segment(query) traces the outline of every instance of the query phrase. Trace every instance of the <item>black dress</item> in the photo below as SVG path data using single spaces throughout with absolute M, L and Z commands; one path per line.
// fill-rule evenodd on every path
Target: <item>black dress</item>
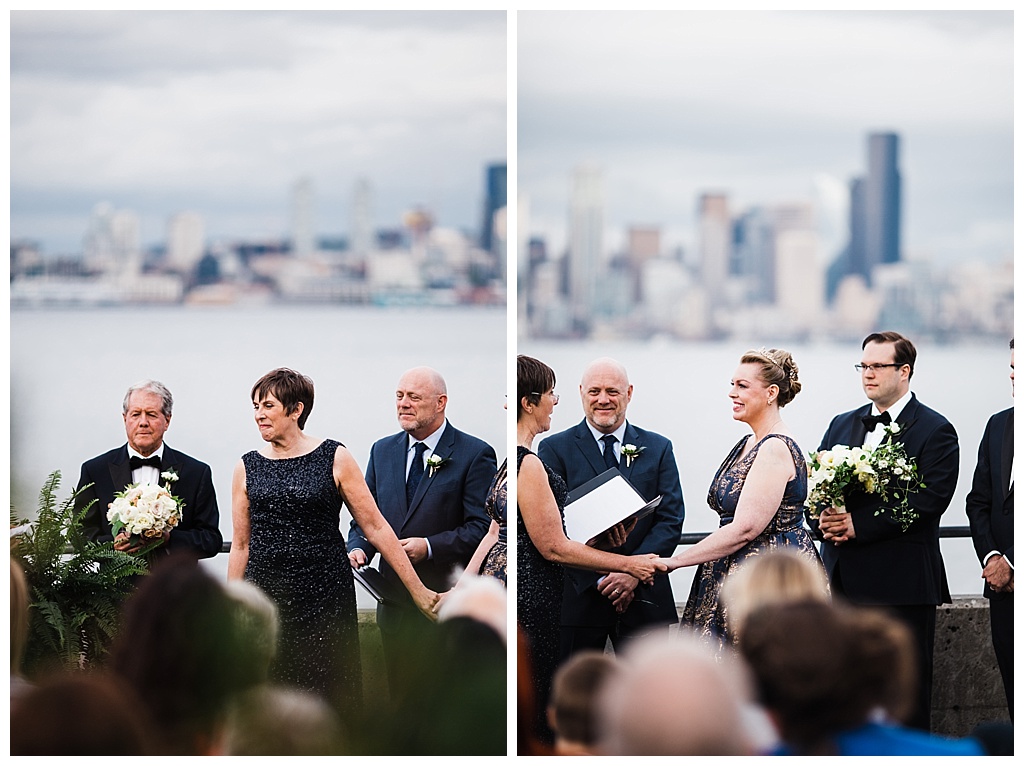
M 243 456 L 250 515 L 250 546 L 245 578 L 260 587 L 278 606 L 279 629 L 276 656 L 270 673 L 273 682 L 318 693 L 344 713 L 358 713 L 362 706 L 362 689 L 354 581 L 339 523 L 342 500 L 334 480 L 333 465 L 338 442 L 327 439 L 308 454 L 292 458 L 270 459 L 253 450 Z
M 553 676 L 558 666 L 560 649 L 559 640 L 564 571 L 562 566 L 541 556 L 528 534 L 520 511 L 517 515 L 517 621 L 528 642 L 536 704 L 536 732 L 544 740 L 549 741 L 551 734 L 546 722 L 546 710 Z M 545 464 L 549 485 L 556 501 L 564 530 L 564 508 L 568 492 L 565 481 Z M 534 453 L 520 445 L 517 449 L 517 472 L 525 456 Z
M 787 483 L 779 508 L 762 533 L 740 549 L 720 559 L 699 565 L 692 584 L 690 594 L 681 619 L 681 626 L 689 626 L 701 636 L 714 642 L 719 649 L 727 642 L 726 625 L 727 613 L 720 599 L 722 586 L 727 576 L 748 559 L 778 548 L 784 547 L 805 555 L 824 571 L 823 565 L 810 535 L 803 525 L 803 513 L 807 492 L 807 475 L 805 458 L 793 438 L 779 434 L 769 434 L 751 448 L 746 455 L 738 459 L 750 435 L 746 436 L 737 443 L 718 470 L 709 490 L 708 503 L 720 516 L 720 527 L 732 522 L 747 475 L 761 446 L 768 438 L 779 438 L 787 445 L 794 460 L 795 476 Z
M 507 494 L 507 460 L 499 467 L 485 501 L 485 511 L 491 519 L 499 523 L 499 538 L 488 552 L 480 568 L 480 574 L 495 577 L 506 585 L 507 555 L 507 527 L 506 516 Z

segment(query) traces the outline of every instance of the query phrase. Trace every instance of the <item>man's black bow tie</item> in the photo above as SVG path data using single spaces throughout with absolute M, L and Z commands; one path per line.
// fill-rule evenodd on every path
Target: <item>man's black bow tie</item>
M 877 416 L 869 415 L 860 417 L 868 432 L 873 432 L 876 426 L 880 423 L 884 425 L 887 425 L 891 423 L 891 417 L 889 412 L 884 412 Z
M 161 460 L 158 455 L 154 455 L 147 458 L 143 458 L 136 456 L 131 456 L 129 461 L 131 470 L 135 470 L 140 467 L 145 466 L 151 466 L 159 470 L 161 467 Z

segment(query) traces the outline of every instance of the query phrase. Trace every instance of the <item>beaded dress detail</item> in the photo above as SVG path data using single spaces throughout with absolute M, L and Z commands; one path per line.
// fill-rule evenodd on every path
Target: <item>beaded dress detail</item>
M 481 566 L 480 574 L 495 577 L 506 585 L 507 555 L 507 523 L 506 518 L 507 496 L 507 459 L 500 466 L 493 480 L 485 502 L 485 511 L 490 518 L 499 523 L 499 538 L 487 554 Z

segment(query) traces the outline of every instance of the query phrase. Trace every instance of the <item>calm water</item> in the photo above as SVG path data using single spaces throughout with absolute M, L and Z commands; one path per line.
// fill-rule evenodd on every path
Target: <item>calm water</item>
M 149 376 L 164 381 L 175 395 L 175 412 L 167 437 L 168 443 L 211 464 L 226 540 L 231 538 L 230 477 L 240 454 L 263 445 L 252 419 L 248 394 L 253 382 L 273 367 L 290 366 L 314 378 L 317 398 L 306 429 L 311 435 L 342 440 L 364 468 L 372 441 L 398 430 L 393 403 L 393 389 L 403 370 L 423 363 L 438 368 L 448 381 L 451 423 L 492 443 L 501 462 L 511 445 L 503 402 L 508 386 L 505 312 L 492 309 L 381 309 L 326 307 L 208 308 L 73 310 L 16 310 L 11 312 L 11 498 L 17 509 L 33 510 L 39 488 L 51 470 L 63 472 L 62 498 L 76 485 L 82 461 L 125 442 L 120 404 L 128 384 Z M 635 390 L 629 413 L 633 421 L 673 439 L 687 507 L 685 532 L 711 531 L 718 521 L 706 504 L 706 490 L 719 463 L 747 427 L 732 420 L 727 396 L 728 382 L 743 349 L 771 341 L 758 338 L 750 343 L 709 344 L 520 342 L 519 351 L 536 356 L 554 367 L 562 400 L 554 413 L 553 430 L 568 428 L 583 417 L 576 389 L 584 365 L 596 356 L 612 355 L 627 365 Z M 963 507 L 986 418 L 1011 404 L 1007 350 L 1002 344 L 920 348 L 913 388 L 921 400 L 949 417 L 961 437 L 961 471 L 957 493 L 942 522 L 948 526 L 968 524 Z M 815 448 L 831 416 L 865 402 L 854 368 L 860 350 L 853 345 L 792 346 L 805 388 L 782 413 L 805 450 Z M 980 571 L 968 540 L 944 540 L 942 546 L 953 594 L 980 594 Z M 687 568 L 672 575 L 677 600 L 685 600 L 693 571 Z M 218 573 L 226 573 L 226 555 L 207 562 Z M 132 329 L 135 321 L 145 322 L 144 335 Z M 371 604 L 360 592 L 360 606 Z
M 704 344 L 616 342 L 584 343 L 520 342 L 519 351 L 546 361 L 556 372 L 561 401 L 553 416 L 552 433 L 570 427 L 583 419 L 578 390 L 580 376 L 587 363 L 598 356 L 612 356 L 625 364 L 635 389 L 628 414 L 632 422 L 671 438 L 679 467 L 686 511 L 684 532 L 706 532 L 718 527 L 718 516 L 706 505 L 707 489 L 722 459 L 749 428 L 732 420 L 728 391 L 730 378 L 744 350 L 771 344 L 771 339 L 758 339 L 745 343 Z M 921 401 L 944 414 L 952 422 L 960 437 L 961 465 L 957 491 L 943 519 L 943 526 L 967 525 L 964 500 L 970 488 L 979 444 L 989 415 L 1012 405 L 1009 380 L 1009 350 L 1004 344 L 947 347 L 921 346 L 911 388 Z M 847 345 L 787 346 L 799 367 L 803 390 L 781 413 L 805 451 L 816 448 L 832 416 L 866 403 L 854 365 L 859 359 L 859 344 Z M 951 539 L 941 543 L 952 594 L 981 594 L 980 568 L 969 539 Z M 671 574 L 676 601 L 685 601 L 692 580 L 693 567 Z
M 334 438 L 346 444 L 364 469 L 372 442 L 398 430 L 393 391 L 403 371 L 420 364 L 435 367 L 445 376 L 449 391 L 448 417 L 454 425 L 491 443 L 501 462 L 506 454 L 506 314 L 501 309 L 389 309 L 275 306 L 255 308 L 226 307 L 80 310 L 15 310 L 11 312 L 11 444 L 12 500 L 17 508 L 33 511 L 40 486 L 52 470 L 62 471 L 62 499 L 76 486 L 82 461 L 125 443 L 121 404 L 125 390 L 133 382 L 149 377 L 165 382 L 175 397 L 174 413 L 166 438 L 167 443 L 208 463 L 212 469 L 225 540 L 231 538 L 230 491 L 232 470 L 242 454 L 263 444 L 252 418 L 251 385 L 268 370 L 286 365 L 312 377 L 317 396 L 305 430 L 313 436 Z M 227 555 L 219 555 L 206 564 L 226 577 Z M 360 591 L 360 606 L 373 603 Z

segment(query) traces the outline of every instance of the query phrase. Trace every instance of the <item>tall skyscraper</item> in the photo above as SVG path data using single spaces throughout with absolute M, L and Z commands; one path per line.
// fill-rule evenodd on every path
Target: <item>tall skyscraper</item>
M 593 312 L 598 272 L 602 265 L 603 255 L 604 201 L 603 177 L 599 168 L 591 165 L 581 165 L 573 171 L 571 188 L 568 245 L 570 301 L 572 320 L 579 326 L 587 326 L 590 322 Z
M 355 184 L 353 198 L 350 251 L 359 259 L 365 259 L 375 246 L 373 227 L 373 203 L 372 190 L 369 180 L 365 178 L 358 178 Z
M 899 262 L 900 258 L 901 184 L 898 161 L 899 137 L 894 133 L 877 133 L 869 135 L 868 152 L 868 171 L 864 193 L 866 248 L 870 266 Z
M 292 218 L 291 222 L 292 230 L 292 252 L 294 257 L 304 259 L 312 257 L 316 251 L 315 226 L 315 202 L 313 184 L 309 178 L 301 178 L 294 185 L 292 191 Z
M 489 252 L 494 252 L 494 221 L 497 211 L 507 206 L 507 163 L 496 163 L 486 166 L 486 183 L 484 208 L 480 242 L 481 248 Z
M 731 254 L 732 232 L 727 195 L 715 193 L 707 193 L 700 196 L 698 212 L 700 264 L 701 281 L 709 296 L 716 297 L 724 287 L 728 274 Z
M 167 232 L 167 264 L 170 268 L 184 272 L 190 272 L 195 268 L 204 254 L 205 244 L 204 220 L 197 212 L 182 212 L 172 216 L 168 221 Z

